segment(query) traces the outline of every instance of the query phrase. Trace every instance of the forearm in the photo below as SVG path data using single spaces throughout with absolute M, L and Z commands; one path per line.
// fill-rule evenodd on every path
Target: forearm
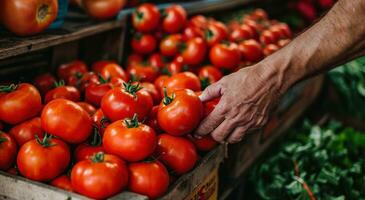
M 345 62 L 350 58 L 355 58 L 365 54 L 365 0 L 340 0 L 321 20 L 296 38 L 288 45 L 281 50 L 264 60 L 263 62 L 267 67 L 272 68 L 269 73 L 277 79 L 278 87 L 279 92 L 284 92 L 295 83 L 305 78 L 319 73 L 334 67 Z

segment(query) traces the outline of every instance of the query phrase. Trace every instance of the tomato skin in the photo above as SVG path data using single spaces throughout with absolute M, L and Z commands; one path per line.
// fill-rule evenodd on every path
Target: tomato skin
M 105 154 L 103 159 L 97 162 L 92 161 L 91 159 L 83 160 L 79 162 L 72 168 L 71 175 L 71 180 L 72 186 L 76 192 L 91 198 L 100 199 L 105 199 L 114 195 L 120 192 L 127 186 L 128 182 L 128 171 L 125 162 L 116 156 L 107 154 Z
M 159 73 L 158 70 L 158 68 L 148 65 L 146 65 L 142 63 L 138 64 L 128 67 L 127 71 L 132 77 L 133 75 L 135 79 L 139 81 L 152 82 L 156 79 Z
M 207 44 L 207 45 L 211 47 L 221 42 L 227 38 L 228 36 L 228 31 L 226 26 L 220 22 L 215 22 L 215 21 L 209 23 L 208 28 L 205 32 L 205 33 L 204 37 Z
M 241 59 L 241 55 L 237 45 L 235 43 L 231 43 L 229 44 L 217 44 L 212 47 L 209 54 L 210 60 L 212 64 L 216 67 L 223 69 L 232 70 L 236 68 L 239 64 Z
M 90 144 L 86 143 L 81 143 L 83 144 L 78 145 L 75 150 L 74 152 L 74 156 L 77 163 L 78 162 L 84 160 L 90 159 L 93 155 L 99 152 L 105 152 L 103 146 L 99 145 L 94 146 Z
M 204 118 L 208 116 L 215 108 L 218 103 L 219 103 L 220 99 L 220 97 L 218 98 L 216 98 L 212 100 L 206 102 L 205 101 L 203 105 L 204 107 Z
M 275 36 L 272 32 L 268 30 L 265 30 L 261 33 L 260 38 L 260 42 L 265 45 L 267 45 L 272 44 L 277 42 L 277 38 Z
M 161 128 L 158 123 L 157 116 L 158 111 L 159 107 L 158 105 L 156 106 L 154 106 L 151 111 L 146 121 L 146 125 L 150 126 L 156 133 L 161 133 L 163 132 Z
M 160 21 L 160 17 L 161 15 L 158 9 L 154 4 L 148 3 L 144 3 L 137 7 L 136 11 L 132 15 L 132 23 L 135 29 L 141 32 L 150 32 L 154 30 L 158 27 Z
M 58 12 L 58 2 L 55 0 L 32 1 L 14 0 L 2 0 L 0 4 L 0 20 L 3 25 L 12 32 L 20 36 L 27 36 L 36 34 L 44 30 L 56 19 Z M 16 15 L 13 14 L 16 13 Z
M 177 33 L 183 28 L 186 23 L 187 19 L 187 14 L 185 10 L 182 6 L 175 4 L 170 6 L 165 9 L 166 16 L 164 18 L 162 22 L 162 27 L 164 31 L 170 34 Z
M 100 20 L 104 20 L 112 18 L 117 15 L 120 10 L 126 5 L 127 1 L 125 0 L 82 0 L 82 3 L 83 7 L 89 15 L 96 19 Z
M 102 110 L 100 109 L 98 109 L 92 117 L 92 122 L 93 120 L 94 125 L 96 125 L 98 129 L 101 136 L 103 136 L 104 132 L 106 128 L 110 123 L 110 120 L 106 118 L 106 116 L 104 115 Z
M 196 16 L 192 16 L 189 21 L 189 25 L 199 28 L 204 29 L 207 27 L 208 23 L 208 21 L 206 17 L 202 15 L 194 15 Z
M 245 40 L 250 39 L 254 36 L 253 35 L 251 31 L 248 27 L 244 28 L 246 26 L 242 26 L 238 28 L 233 30 L 230 34 L 229 37 L 230 41 L 235 42 L 240 42 Z
M 127 59 L 127 67 L 128 67 L 141 63 L 143 61 L 143 57 L 139 54 L 133 53 L 129 55 Z M 153 65 L 151 61 L 151 58 L 150 61 L 151 65 Z M 154 57 L 152 56 L 156 54 L 154 54 L 149 58 Z
M 268 56 L 279 50 L 279 47 L 277 45 L 273 44 L 270 44 L 266 46 L 263 50 L 264 55 L 267 56 Z
M 292 33 L 290 27 L 286 24 L 284 23 L 280 23 L 276 25 L 281 31 L 282 35 L 283 35 L 287 38 L 292 38 Z
M 12 136 L 0 131 L 0 170 L 6 170 L 13 166 L 17 153 L 17 146 L 16 142 Z
M 189 89 L 195 91 L 200 91 L 201 89 L 201 84 L 199 79 L 196 75 L 191 72 L 183 72 L 172 76 L 164 82 L 163 87 L 167 87 L 166 88 L 169 94 L 170 92 L 182 89 Z
M 38 137 L 43 138 L 44 134 L 44 133 L 41 126 L 41 119 L 38 117 L 32 119 L 21 123 L 15 126 L 10 129 L 9 133 L 16 141 L 19 146 L 21 146 L 25 143 L 31 140 L 35 139 L 35 135 L 38 135 Z
M 73 190 L 71 182 L 70 177 L 66 175 L 62 175 L 52 180 L 50 184 L 51 184 L 51 185 L 64 190 L 71 192 L 73 192 Z
M 192 137 L 194 136 L 188 135 L 188 139 L 192 142 L 193 142 L 197 150 L 202 151 L 209 151 L 215 148 L 218 144 L 210 135 L 208 136 L 203 137 L 199 139 Z
M 24 144 L 19 150 L 17 158 L 17 166 L 19 171 L 23 176 L 32 180 L 41 181 L 48 181 L 53 179 L 60 175 L 64 171 L 68 165 L 70 161 L 70 152 L 69 148 L 66 143 L 58 139 L 52 138 L 48 140 L 51 146 L 45 147 L 40 144 L 34 139 Z
M 160 43 L 160 51 L 163 55 L 168 56 L 174 56 L 178 54 L 179 52 L 180 45 L 182 41 L 182 37 L 181 34 L 171 34 L 173 35 L 169 35 L 162 39 L 162 40 Z
M 220 71 L 216 68 L 212 66 L 208 65 L 203 67 L 202 67 L 199 71 L 198 75 L 200 79 L 208 79 L 210 84 L 219 81 L 223 76 L 222 72 Z
M 159 53 L 155 53 L 151 55 L 148 59 L 149 64 L 153 67 L 157 68 L 158 69 L 162 69 L 165 65 L 167 60 L 168 59 L 161 54 Z
M 140 84 L 141 88 L 142 86 L 142 90 L 144 90 L 148 92 L 151 96 L 153 100 L 153 103 L 154 105 L 158 105 L 161 101 L 162 97 L 161 98 L 160 92 L 153 83 L 147 82 L 143 82 L 141 83 Z
M 117 87 L 107 92 L 102 99 L 101 104 L 101 108 L 103 112 L 107 118 L 114 122 L 115 121 L 127 118 L 132 118 L 136 113 L 141 120 L 145 118 L 153 107 L 153 102 L 152 98 L 148 92 L 140 90 L 136 92 L 136 97 L 126 91 L 125 87 Z
M 20 123 L 28 119 L 32 118 L 38 114 L 42 108 L 42 103 L 40 94 L 36 88 L 32 84 L 23 83 L 18 85 L 16 89 L 11 92 L 0 95 L 0 120 L 7 123 L 12 125 Z
M 177 136 L 181 136 L 189 133 L 195 129 L 198 126 L 203 115 L 203 105 L 199 98 L 192 90 L 186 89 L 182 89 L 173 92 L 173 98 L 170 103 L 165 105 L 164 101 L 160 103 L 159 109 L 157 115 L 158 123 L 163 130 L 172 135 Z
M 190 25 L 186 27 L 185 28 L 182 33 L 183 38 L 184 40 L 188 40 L 196 37 L 203 37 L 204 35 L 202 30 L 196 27 Z
M 198 37 L 197 38 L 193 38 L 188 40 L 185 44 L 186 48 L 182 51 L 181 55 L 183 59 L 185 64 L 192 65 L 198 65 L 204 61 L 206 55 L 207 49 L 207 47 L 203 39 Z
M 76 88 L 72 86 L 60 86 L 53 89 L 46 93 L 45 98 L 45 103 L 47 103 L 55 99 L 67 99 L 74 102 L 80 101 L 80 93 L 77 88 Z
M 157 46 L 157 41 L 155 37 L 149 34 L 143 34 L 137 33 L 133 38 L 131 42 L 131 45 L 134 52 L 141 54 L 149 54 L 155 51 L 155 50 Z
M 165 72 L 166 74 L 173 75 L 174 75 L 187 70 L 188 66 L 184 64 L 184 61 L 182 57 L 181 56 L 177 56 L 174 60 L 167 65 L 165 70 L 168 70 L 166 71 L 162 71 Z
M 194 144 L 187 139 L 182 137 L 178 137 L 167 134 L 162 134 L 158 136 L 158 145 L 156 149 L 156 154 L 160 156 L 160 160 L 164 163 L 175 172 L 179 175 L 183 174 L 189 171 L 194 167 L 196 163 L 199 158 L 196 151 Z
M 77 104 L 81 107 L 91 116 L 93 116 L 96 111 L 96 108 L 90 104 L 85 102 L 77 102 Z
M 162 94 L 162 89 L 165 82 L 166 81 L 169 79 L 169 76 L 165 75 L 160 75 L 159 78 L 158 76 L 154 82 L 154 84 L 159 92 Z
M 107 61 L 103 60 L 105 61 L 99 61 L 93 64 L 92 68 L 93 70 L 94 71 L 99 74 L 106 80 L 110 80 L 113 78 L 119 78 L 125 81 L 128 81 L 129 79 L 128 75 L 126 73 L 121 66 L 116 63 L 112 61 Z
M 99 83 L 99 79 L 97 75 L 93 72 L 89 72 L 85 73 L 80 76 L 77 74 L 73 76 L 70 76 L 67 81 L 67 85 L 76 87 L 82 93 L 84 92 L 86 87 L 91 84 L 97 84 Z
M 79 74 L 83 74 L 88 72 L 88 68 L 86 64 L 82 61 L 80 60 L 76 60 L 69 63 L 66 63 L 59 66 L 57 72 L 58 78 L 61 80 L 69 80 L 67 79 L 71 76 L 73 76 L 79 73 Z
M 252 62 L 257 62 L 261 60 L 264 57 L 261 46 L 256 40 L 255 40 L 252 39 L 241 42 L 239 45 L 239 49 L 244 60 Z
M 41 94 L 45 94 L 52 89 L 53 89 L 54 85 L 55 81 L 56 83 L 56 78 L 52 75 L 49 73 L 44 73 L 46 74 L 42 74 L 36 77 L 33 82 L 36 87 L 40 92 Z
M 74 144 L 80 143 L 86 140 L 89 136 L 92 130 L 92 122 L 90 117 L 88 113 L 81 107 L 77 104 L 71 101 L 63 99 L 57 99 L 48 103 L 44 108 L 41 115 L 41 120 L 42 128 L 47 132 L 59 137 L 65 141 L 69 143 Z
M 103 146 L 106 152 L 120 157 L 127 161 L 134 162 L 142 160 L 146 158 L 153 153 L 157 143 L 155 131 L 150 127 L 144 124 L 136 122 L 138 125 L 131 127 L 129 127 L 126 121 L 116 121 L 108 126 L 105 131 L 103 137 Z
M 101 84 L 92 84 L 87 87 L 85 91 L 85 101 L 97 107 L 100 107 L 101 100 L 104 95 L 110 90 L 113 88 L 111 84 L 109 83 L 103 83 Z
M 158 161 L 151 162 L 146 162 L 132 163 L 128 166 L 130 174 L 129 186 L 128 187 L 130 191 L 138 193 L 147 196 L 151 199 L 155 199 L 165 194 L 168 188 L 170 179 L 168 172 L 164 165 Z

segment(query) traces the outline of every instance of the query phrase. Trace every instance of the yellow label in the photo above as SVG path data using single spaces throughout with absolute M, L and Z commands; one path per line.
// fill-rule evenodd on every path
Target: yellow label
M 214 169 L 211 173 L 201 184 L 197 186 L 194 190 L 185 200 L 217 200 L 218 194 L 218 169 Z

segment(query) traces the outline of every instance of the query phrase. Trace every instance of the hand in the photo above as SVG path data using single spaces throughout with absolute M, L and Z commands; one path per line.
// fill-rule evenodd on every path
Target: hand
M 211 114 L 205 118 L 197 129 L 195 134 L 197 137 L 206 135 L 210 133 L 213 138 L 218 142 L 222 142 L 226 141 L 230 143 L 236 143 L 242 140 L 243 137 L 248 130 L 260 128 L 265 125 L 268 119 L 270 109 L 277 102 L 280 97 L 279 89 L 280 89 L 278 82 L 279 78 L 274 71 L 269 69 L 271 66 L 260 63 L 250 67 L 244 68 L 236 72 L 224 77 L 219 81 L 211 85 L 204 90 L 200 97 L 203 102 L 208 101 L 221 96 L 221 100 Z

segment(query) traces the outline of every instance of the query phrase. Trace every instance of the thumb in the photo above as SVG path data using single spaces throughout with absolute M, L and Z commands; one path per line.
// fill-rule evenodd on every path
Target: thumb
M 222 85 L 214 83 L 216 84 L 213 84 L 207 87 L 202 93 L 199 97 L 202 102 L 208 101 L 219 97 L 221 96 L 221 86 Z

